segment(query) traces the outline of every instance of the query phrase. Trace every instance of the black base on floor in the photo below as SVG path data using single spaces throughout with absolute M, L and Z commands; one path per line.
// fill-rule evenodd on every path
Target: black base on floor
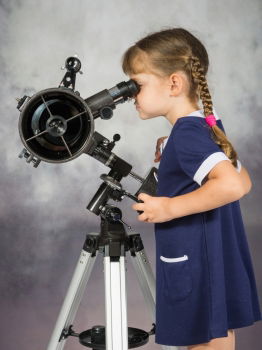
M 81 344 L 94 350 L 102 350 L 106 349 L 105 328 L 104 326 L 95 326 L 91 329 L 87 330 L 79 334 L 79 340 Z M 135 328 L 128 327 L 128 349 L 139 347 L 145 345 L 149 339 L 149 335 L 154 334 L 154 327 L 149 333 L 143 330 Z

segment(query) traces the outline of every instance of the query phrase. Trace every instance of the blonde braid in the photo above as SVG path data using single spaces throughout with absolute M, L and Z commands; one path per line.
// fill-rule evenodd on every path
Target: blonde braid
M 204 112 L 205 117 L 213 113 L 213 105 L 206 78 L 204 74 L 204 70 L 201 66 L 200 60 L 195 56 L 191 56 L 191 71 L 193 82 L 196 85 L 198 98 L 200 98 L 203 104 Z M 213 138 L 215 143 L 219 145 L 219 146 L 230 160 L 235 167 L 237 167 L 237 161 L 238 155 L 234 148 L 224 133 L 217 125 L 213 125 L 211 128 L 213 132 L 214 137 Z
M 203 105 L 205 117 L 213 113 L 213 105 L 211 97 L 209 91 L 207 82 L 204 74 L 204 70 L 201 66 L 200 62 L 198 58 L 193 56 L 191 59 L 191 70 L 194 83 L 197 85 L 197 92 L 198 96 L 201 100 Z

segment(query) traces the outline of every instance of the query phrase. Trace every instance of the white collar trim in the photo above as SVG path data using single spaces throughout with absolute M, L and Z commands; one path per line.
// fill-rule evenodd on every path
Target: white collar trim
M 197 110 L 193 112 L 187 115 L 187 116 L 191 116 L 205 118 L 204 111 L 202 110 Z M 220 119 L 217 114 L 215 110 L 213 108 L 213 113 L 217 121 L 218 120 Z
M 202 110 L 197 110 L 191 113 L 184 117 L 186 117 L 191 116 L 205 118 L 204 111 Z M 161 153 L 162 153 L 165 146 L 167 142 L 169 137 L 167 138 L 166 138 L 160 146 L 160 149 Z M 216 112 L 214 108 L 213 109 L 213 115 L 215 116 L 216 120 L 220 120 L 220 118 L 218 117 Z

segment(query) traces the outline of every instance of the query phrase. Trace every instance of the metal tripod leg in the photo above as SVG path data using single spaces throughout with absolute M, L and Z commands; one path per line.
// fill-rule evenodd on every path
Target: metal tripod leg
M 86 285 L 88 281 L 96 259 L 96 255 L 93 256 L 85 250 L 83 249 L 81 253 L 65 298 L 61 309 L 54 329 L 48 345 L 47 350 L 62 350 L 65 344 L 66 338 L 71 326 L 74 319 L 85 289 Z
M 151 314 L 153 320 L 155 321 L 155 305 L 156 301 L 155 286 L 155 278 L 152 271 L 151 267 L 144 249 L 142 241 L 140 234 L 135 234 L 129 236 L 132 241 L 132 247 L 133 247 L 131 251 L 132 259 L 131 259 L 140 285 L 142 291 L 149 311 Z M 162 345 L 162 350 L 182 350 L 182 347 L 168 346 Z
M 104 265 L 105 293 L 106 333 L 106 350 L 128 350 L 128 338 L 127 315 L 126 290 L 125 273 L 125 258 L 124 253 L 116 259 L 109 256 L 109 249 L 107 245 L 105 248 Z

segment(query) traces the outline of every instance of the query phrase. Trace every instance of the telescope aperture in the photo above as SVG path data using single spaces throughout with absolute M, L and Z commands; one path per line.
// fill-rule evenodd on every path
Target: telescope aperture
M 94 123 L 93 116 L 90 109 L 84 100 L 70 89 L 64 88 L 51 88 L 42 91 L 32 96 L 22 109 L 19 122 L 19 130 L 21 138 L 26 148 L 36 157 L 47 162 L 56 163 L 65 162 L 75 158 L 88 149 L 91 143 L 94 130 Z

